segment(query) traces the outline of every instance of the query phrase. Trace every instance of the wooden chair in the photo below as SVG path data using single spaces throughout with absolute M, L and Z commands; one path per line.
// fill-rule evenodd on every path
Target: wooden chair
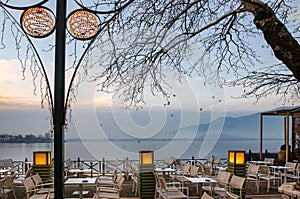
M 300 163 L 298 163 L 295 169 L 294 174 L 291 174 L 287 175 L 287 178 L 293 179 L 295 181 L 299 182 L 300 178 Z
M 265 158 L 264 160 L 265 162 L 269 162 L 269 165 L 274 165 L 275 158 Z
M 184 164 L 183 167 L 183 169 L 179 171 L 178 170 L 175 176 L 175 180 L 176 180 L 182 183 L 182 186 L 184 186 L 184 183 L 187 182 L 189 182 L 185 179 L 184 175 L 185 176 L 189 175 L 190 171 L 190 167 L 192 167 L 188 164 Z
M 294 178 L 294 176 L 296 176 L 297 163 L 291 162 L 286 162 L 285 166 L 288 167 L 290 167 L 290 169 L 287 169 L 286 174 L 286 177 L 289 178 Z M 285 177 L 285 174 L 283 173 L 282 172 L 282 177 Z
M 30 178 L 32 177 L 30 177 L 26 178 L 23 182 L 24 188 L 25 186 L 26 195 L 26 199 L 46 199 L 48 196 L 48 194 L 37 194 L 37 190 L 35 189 L 35 185 L 32 179 Z
M 216 184 L 208 185 L 206 185 L 202 186 L 202 189 L 206 191 L 212 195 L 225 195 L 226 189 L 226 185 L 227 187 L 231 174 L 232 173 L 221 171 L 219 173 L 218 171 L 217 177 L 214 179 L 218 182 Z
M 204 164 L 204 165 L 208 165 L 208 166 L 212 167 L 213 165 L 214 158 L 212 157 L 208 157 L 205 163 Z
M 122 175 L 116 184 L 112 184 L 111 186 L 104 185 L 106 186 L 101 186 L 97 187 L 97 190 L 101 192 L 107 192 L 116 193 L 120 193 L 120 192 L 122 188 L 123 182 L 124 184 L 125 179 Z
M 258 194 L 259 192 L 259 165 L 253 164 L 250 163 L 248 166 L 246 174 L 246 180 L 249 186 L 249 183 L 255 181 L 255 186 Z
M 155 186 L 156 192 L 157 195 L 158 193 L 158 198 L 161 198 L 161 194 L 163 190 L 161 187 L 162 187 L 160 177 L 157 173 L 154 173 L 155 180 L 156 184 L 155 182 L 156 188 Z M 177 189 L 181 187 L 181 183 L 179 182 L 167 182 L 169 183 L 165 183 L 166 187 L 167 190 L 170 191 L 177 191 L 179 190 Z
M 158 198 L 170 199 L 174 199 L 189 198 L 189 191 L 188 187 L 180 187 L 172 190 L 168 189 L 167 184 L 164 178 L 163 177 L 159 177 L 160 183 L 160 197 Z M 183 190 L 186 190 L 186 194 L 184 194 Z
M 123 183 L 125 180 L 125 179 L 122 175 L 117 185 L 111 186 L 112 187 L 106 186 L 101 186 L 96 188 L 96 192 L 94 198 L 96 199 L 101 198 L 114 199 L 118 199 L 120 198 L 120 194 L 122 187 Z
M 48 193 L 52 193 L 54 192 L 54 188 L 53 187 L 54 183 L 50 180 L 51 181 L 43 181 L 39 174 L 37 173 L 32 176 L 31 177 L 35 185 L 35 189 L 39 190 L 38 191 L 38 194 Z
M 8 198 L 9 193 L 12 193 L 15 199 L 17 198 L 15 192 L 15 187 L 14 183 L 15 175 L 8 175 L 4 178 L 4 182 L 3 183 L 1 192 L 4 193 L 2 194 Z
M 243 186 L 245 181 L 245 178 L 234 175 L 233 175 L 230 181 L 230 183 L 228 187 L 227 188 L 226 194 L 226 198 L 238 199 L 242 199 L 243 197 L 243 193 L 242 195 L 243 190 Z M 230 191 L 232 189 L 238 189 L 239 191 L 239 195 L 235 194 Z
M 270 168 L 266 165 L 260 165 L 259 168 L 259 174 L 260 184 L 262 181 L 266 181 L 267 183 L 267 192 L 269 192 L 271 186 L 271 182 L 272 180 L 275 185 L 275 181 L 278 181 L 278 187 L 280 183 L 281 185 L 281 176 L 279 175 L 275 175 L 271 173 Z

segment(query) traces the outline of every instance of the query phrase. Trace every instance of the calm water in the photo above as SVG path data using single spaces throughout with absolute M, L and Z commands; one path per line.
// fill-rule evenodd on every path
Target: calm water
M 128 141 L 92 141 L 72 142 L 70 141 L 65 143 L 65 159 L 69 158 L 74 159 L 80 158 L 86 160 L 101 160 L 104 158 L 108 160 L 128 158 L 138 160 L 138 151 L 143 150 L 155 150 L 155 159 L 163 159 L 170 156 L 184 158 L 191 158 L 191 156 L 195 156 L 197 158 L 206 158 L 212 155 L 223 158 L 227 157 L 228 150 L 235 150 L 235 149 L 248 151 L 250 149 L 254 152 L 259 152 L 259 140 L 253 139 L 255 140 L 244 139 L 246 140 L 230 140 L 206 141 L 204 145 L 202 140 L 198 140 L 194 141 L 190 140 L 159 140 L 145 141 L 136 140 Z M 27 156 L 28 160 L 32 160 L 33 151 L 44 150 L 51 150 L 52 144 L 48 143 L 28 144 L 0 143 L 0 147 L 1 151 L 0 155 L 0 159 L 12 158 L 14 160 L 24 160 Z M 279 139 L 275 139 L 273 140 L 264 140 L 263 146 L 263 150 L 268 149 L 269 152 L 277 152 L 283 140 Z

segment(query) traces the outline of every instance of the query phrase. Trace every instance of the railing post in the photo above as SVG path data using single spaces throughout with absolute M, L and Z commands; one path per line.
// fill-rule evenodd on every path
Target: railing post
M 81 168 L 80 159 L 80 157 L 78 157 L 77 162 L 77 167 L 80 168 Z
M 248 160 L 246 161 L 252 161 L 252 154 L 251 149 L 249 149 L 248 156 Z
M 93 162 L 91 160 L 90 164 L 91 172 L 91 177 L 93 177 Z
M 26 173 L 28 169 L 28 163 L 27 165 L 28 160 L 26 156 L 25 161 L 25 172 L 23 173 Z
M 102 165 L 102 171 L 104 175 L 105 169 L 105 158 L 103 156 Z

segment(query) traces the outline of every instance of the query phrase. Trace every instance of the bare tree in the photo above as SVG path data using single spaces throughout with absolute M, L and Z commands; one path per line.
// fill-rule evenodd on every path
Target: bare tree
M 169 94 L 163 88 L 166 77 L 172 75 L 180 79 L 187 75 L 191 75 L 195 73 L 206 76 L 206 81 L 217 80 L 220 84 L 241 85 L 245 86 L 245 92 L 242 97 L 254 96 L 259 99 L 273 93 L 280 95 L 284 101 L 296 102 L 299 98 L 300 62 L 300 47 L 298 42 L 299 36 L 299 23 L 294 22 L 297 9 L 295 1 L 278 0 L 265 2 L 257 0 L 199 0 L 189 1 L 160 0 L 156 1 L 135 1 L 115 19 L 113 23 L 107 24 L 107 30 L 108 39 L 101 38 L 98 43 L 107 45 L 97 45 L 101 50 L 102 56 L 99 60 L 101 72 L 94 79 L 100 80 L 101 91 L 110 88 L 115 88 L 122 93 L 123 99 L 133 104 L 143 101 L 143 93 L 146 85 L 150 85 L 152 92 L 162 92 L 168 100 Z M 276 62 L 271 63 L 258 53 L 256 48 L 263 47 L 267 54 L 277 58 Z M 194 49 L 190 48 L 195 43 L 199 46 L 197 60 L 187 60 Z M 266 43 L 255 43 L 262 37 Z
M 99 90 L 109 92 L 117 92 L 128 105 L 134 105 L 144 101 L 144 90 L 150 88 L 153 94 L 162 93 L 167 101 L 172 94 L 167 92 L 164 86 L 170 86 L 166 80 L 169 76 L 176 77 L 179 81 L 188 76 L 200 75 L 204 76 L 207 82 L 216 82 L 220 85 L 242 85 L 246 88 L 242 97 L 254 96 L 259 99 L 273 93 L 283 96 L 283 102 L 290 101 L 295 102 L 299 100 L 300 60 L 299 32 L 300 26 L 295 20 L 297 12 L 297 0 L 272 0 L 268 1 L 252 0 L 196 0 L 192 1 L 172 0 L 140 1 L 93 1 L 93 2 L 78 0 L 77 2 L 87 9 L 94 10 L 101 8 L 111 8 L 112 12 L 102 13 L 101 18 L 102 25 L 101 32 L 96 39 L 89 43 L 75 42 L 73 52 L 69 54 L 73 59 L 73 66 L 69 70 L 79 62 L 78 46 L 89 47 L 86 58 L 82 62 L 82 72 L 76 71 L 79 76 L 78 82 L 85 80 L 91 68 L 95 69 L 96 73 L 90 77 L 98 83 Z M 261 49 L 263 45 L 265 53 L 277 58 L 276 62 L 270 62 L 258 53 L 257 47 Z M 77 83 L 72 83 L 70 101 L 75 100 Z M 256 43 L 259 38 L 263 38 L 265 43 L 260 44 Z M 16 34 L 15 38 L 17 45 L 21 36 Z M 73 38 L 69 38 L 68 44 L 72 42 Z M 45 91 L 44 98 L 48 96 Z M 3 35 L 1 41 L 3 47 Z M 3 31 L 5 26 L 3 21 Z M 25 57 L 29 59 L 27 53 Z

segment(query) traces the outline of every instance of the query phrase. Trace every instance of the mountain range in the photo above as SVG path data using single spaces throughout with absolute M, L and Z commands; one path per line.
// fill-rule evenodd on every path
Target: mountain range
M 243 139 L 247 138 L 252 139 L 260 139 L 260 115 L 258 112 L 257 114 L 253 114 L 245 116 L 237 117 L 228 117 L 220 118 L 216 120 L 209 123 L 203 124 L 198 125 L 200 126 L 192 126 L 181 129 L 184 135 L 188 137 L 188 133 L 193 129 L 197 128 L 197 132 L 196 139 L 203 139 L 207 132 L 214 134 L 217 136 L 219 135 L 221 139 L 238 139 L 243 138 Z M 263 121 L 263 135 L 264 139 L 279 139 L 283 138 L 284 132 L 284 118 L 279 116 L 264 116 Z M 208 131 L 209 128 L 215 129 L 213 128 L 218 125 L 217 131 L 212 130 Z M 175 133 L 173 132 L 169 132 L 170 134 Z

